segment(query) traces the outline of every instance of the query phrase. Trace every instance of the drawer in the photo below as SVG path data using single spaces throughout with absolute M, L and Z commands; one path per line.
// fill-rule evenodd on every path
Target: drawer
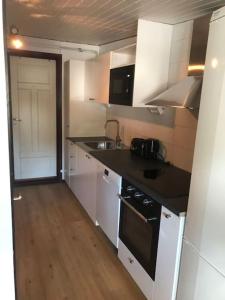
M 139 287 L 143 293 L 147 298 L 147 299 L 152 300 L 153 298 L 153 294 L 154 282 L 148 274 L 143 268 L 140 264 L 123 243 L 121 240 L 119 240 L 118 255 L 119 258 L 125 267 Z
M 76 155 L 76 153 L 77 145 L 71 142 L 70 141 L 69 148 L 69 157 L 75 157 Z

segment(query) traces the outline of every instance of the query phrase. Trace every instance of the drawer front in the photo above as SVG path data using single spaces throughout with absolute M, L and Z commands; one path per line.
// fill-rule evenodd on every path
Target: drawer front
M 153 298 L 153 293 L 154 283 L 153 281 L 147 273 L 135 258 L 121 240 L 119 240 L 118 255 L 119 258 L 125 267 L 139 287 L 143 293 L 147 298 L 147 299 L 152 300 Z

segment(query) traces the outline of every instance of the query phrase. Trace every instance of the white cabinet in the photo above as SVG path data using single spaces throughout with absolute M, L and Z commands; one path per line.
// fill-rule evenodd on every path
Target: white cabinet
M 84 95 L 85 73 L 85 62 L 73 60 L 68 60 L 70 61 L 65 62 L 64 70 L 65 84 L 65 136 L 69 137 L 70 136 L 76 136 L 76 129 L 77 125 L 76 120 L 78 115 L 77 113 L 76 104 L 84 101 Z
M 121 182 L 122 178 L 117 174 L 108 168 L 101 164 L 99 164 L 98 171 L 97 196 L 97 220 L 99 225 L 114 245 L 118 248 L 118 239 L 119 223 L 120 205 L 120 201 L 118 196 L 121 190 Z
M 107 104 L 109 101 L 109 90 L 110 68 L 110 56 L 111 56 L 110 52 L 107 53 L 99 55 L 96 59 L 91 59 L 93 60 L 86 61 L 85 72 L 86 79 L 85 80 L 85 99 L 88 100 L 95 100 L 95 101 L 100 103 Z
M 153 298 L 152 298 L 154 286 L 154 282 L 153 281 L 148 274 L 143 268 L 133 255 L 129 250 L 123 243 L 121 240 L 119 240 L 118 255 L 119 258 L 127 270 L 140 288 L 148 300 L 153 300 Z M 158 300 L 159 299 L 154 299 L 154 300 Z
M 136 52 L 135 73 L 134 82 L 133 105 L 135 107 L 144 107 L 147 102 L 149 98 L 155 96 L 166 89 L 168 84 L 168 80 L 170 59 L 171 42 L 172 38 L 172 32 L 173 26 L 165 24 L 147 21 L 139 18 L 138 25 L 137 41 Z
M 225 57 L 224 52 L 225 34 L 224 30 L 225 26 L 225 9 L 216 12 L 214 16 L 217 20 L 211 22 L 206 59 L 206 67 L 204 76 L 198 124 L 192 175 L 185 233 L 185 238 L 195 246 L 203 257 L 212 265 L 214 265 L 225 277 L 225 232 L 224 234 L 225 222 L 224 214 L 225 208 L 225 203 L 224 199 L 225 191 L 225 140 L 223 134 L 225 130 Z
M 68 140 L 66 141 L 65 154 L 65 180 L 68 186 L 71 188 L 71 178 L 76 174 L 77 170 L 77 145 L 72 142 Z
M 92 60 L 87 60 L 85 63 L 85 101 L 95 101 L 97 98 L 97 87 L 98 83 L 97 68 L 97 59 L 90 59 Z
M 225 300 L 225 277 L 203 258 L 199 256 L 199 253 L 197 249 L 187 241 L 184 240 L 182 252 L 182 258 L 180 272 L 179 285 L 176 300 Z
M 98 78 L 98 75 L 96 74 L 94 65 L 91 61 L 87 63 L 90 65 L 90 72 L 87 72 L 86 67 L 85 61 L 70 60 L 65 63 L 65 99 L 65 136 L 68 137 L 91 136 L 98 136 L 105 135 L 105 131 L 104 126 L 106 118 L 106 108 L 102 105 L 89 101 L 84 101 L 91 97 L 95 97 L 95 90 L 97 91 L 96 79 Z M 87 96 L 88 91 L 86 91 L 87 85 L 90 89 L 90 96 Z M 87 78 L 88 82 L 87 84 L 84 78 Z
M 97 74 L 98 78 L 97 83 L 98 81 L 97 88 L 97 102 L 103 103 L 104 104 L 108 104 L 109 102 L 109 93 L 110 73 L 110 58 L 111 54 L 109 53 L 104 53 L 106 54 L 99 55 L 99 56 L 97 59 Z
M 96 222 L 96 198 L 97 176 L 97 161 L 89 154 L 81 148 L 77 146 L 77 169 L 75 173 L 71 177 L 71 188 L 81 204 L 89 215 L 95 224 Z
M 153 300 L 175 300 L 176 298 L 177 285 L 179 272 L 180 258 L 181 254 L 182 242 L 184 226 L 185 217 L 183 216 L 178 217 L 164 207 L 162 207 L 159 237 L 157 258 L 155 279 L 154 294 Z

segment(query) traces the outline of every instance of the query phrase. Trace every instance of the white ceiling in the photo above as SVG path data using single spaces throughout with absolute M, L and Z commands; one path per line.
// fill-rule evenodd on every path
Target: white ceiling
M 6 0 L 6 8 L 8 29 L 12 25 L 16 25 L 19 29 L 19 33 L 22 35 L 71 42 L 99 45 L 122 39 L 136 35 L 137 25 L 137 18 L 142 18 L 165 23 L 174 24 L 195 18 L 210 12 L 219 7 L 225 5 L 225 0 Z

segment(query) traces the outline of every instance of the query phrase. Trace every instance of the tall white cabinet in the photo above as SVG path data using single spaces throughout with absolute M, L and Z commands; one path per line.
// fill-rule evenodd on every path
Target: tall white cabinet
M 224 235 L 225 221 L 224 215 L 225 209 L 225 203 L 224 199 L 225 191 L 225 140 L 224 136 L 225 128 L 225 56 L 224 48 L 225 40 L 225 8 L 222 8 L 213 14 L 210 30 L 206 62 L 206 68 L 204 77 L 200 111 L 197 134 L 189 202 L 181 267 L 178 296 L 176 300 L 197 300 L 201 299 L 208 300 L 214 299 L 221 300 L 225 300 L 225 233 Z
M 86 71 L 86 61 L 70 60 L 65 63 L 65 80 L 66 84 L 65 89 L 65 136 L 68 137 L 91 136 L 100 136 L 105 135 L 104 125 L 106 118 L 106 108 L 102 105 L 86 99 L 88 85 L 86 82 L 86 78 L 88 77 L 88 73 Z M 89 81 L 94 80 L 95 76 L 90 74 Z

